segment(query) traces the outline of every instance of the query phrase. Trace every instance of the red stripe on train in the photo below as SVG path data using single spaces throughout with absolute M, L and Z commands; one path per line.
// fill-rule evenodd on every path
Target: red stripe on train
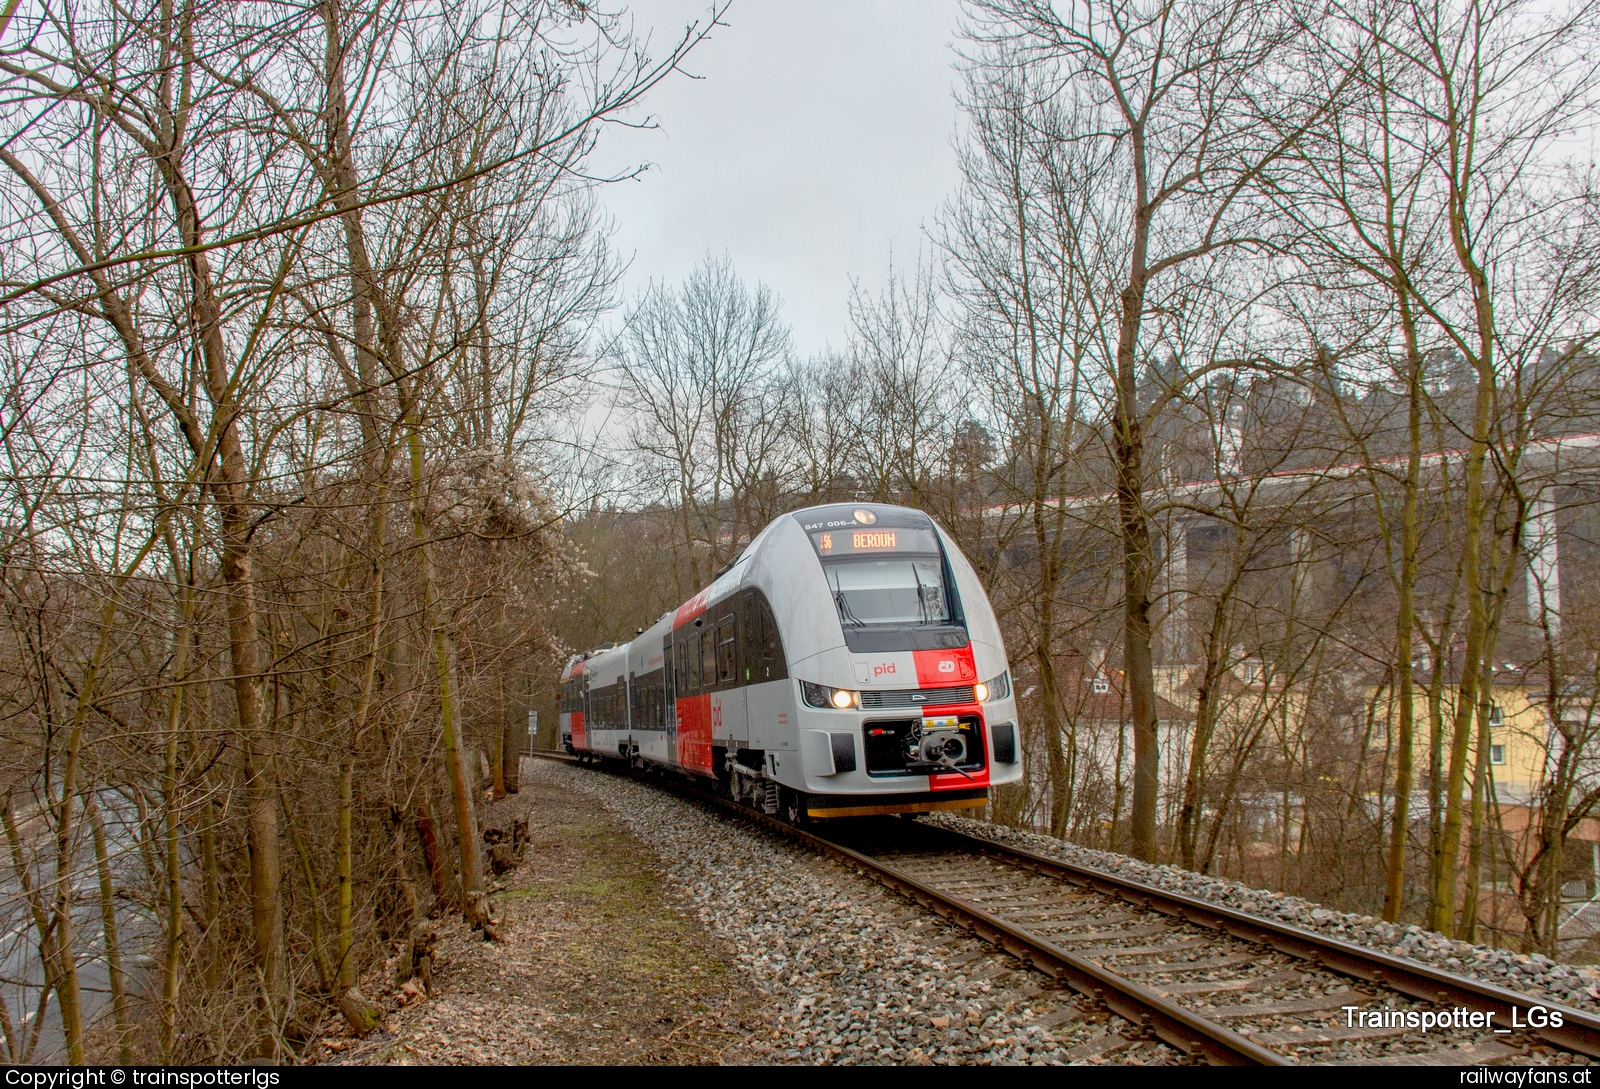
M 954 650 L 920 650 L 912 652 L 919 686 L 941 687 L 956 684 L 970 684 L 978 680 L 970 645 Z
M 675 628 L 699 616 L 705 612 L 711 587 L 707 586 L 688 601 L 679 606 L 674 615 L 673 626 Z
M 988 787 L 990 783 L 990 762 L 988 756 L 987 730 L 986 723 L 980 703 L 952 704 L 923 707 L 924 717 L 975 716 L 979 719 L 979 732 L 984 751 L 984 767 L 975 772 L 965 773 L 937 773 L 929 775 L 929 790 L 936 791 Z

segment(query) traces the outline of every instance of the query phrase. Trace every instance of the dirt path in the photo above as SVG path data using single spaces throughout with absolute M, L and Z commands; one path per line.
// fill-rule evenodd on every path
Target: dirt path
M 434 996 L 391 1013 L 384 1028 L 362 1042 L 324 1035 L 322 1061 L 366 1064 L 645 1063 L 742 1063 L 770 1061 L 773 1010 L 690 913 L 677 906 L 651 852 L 631 835 L 624 824 L 583 796 L 538 781 L 525 783 L 522 792 L 485 808 L 484 823 L 509 828 L 514 817 L 528 817 L 533 840 L 520 867 L 499 880 L 504 889 L 492 897 L 493 913 L 503 918 L 500 943 L 485 943 L 452 918 L 441 921 Z

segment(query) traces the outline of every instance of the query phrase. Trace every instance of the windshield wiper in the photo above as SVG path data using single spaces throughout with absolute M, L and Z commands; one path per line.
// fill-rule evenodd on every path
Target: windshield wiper
M 866 627 L 865 622 L 855 616 L 842 590 L 835 590 L 834 599 L 841 620 L 856 627 Z
M 935 604 L 931 599 L 940 591 L 940 586 L 935 583 L 925 583 L 922 579 L 919 571 L 914 564 L 912 572 L 917 584 L 917 592 L 923 625 L 931 625 L 944 622 L 944 616 L 934 614 Z

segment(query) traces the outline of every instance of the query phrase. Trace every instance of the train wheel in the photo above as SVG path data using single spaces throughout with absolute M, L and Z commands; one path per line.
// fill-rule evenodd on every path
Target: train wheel
M 808 822 L 806 797 L 803 793 L 785 789 L 782 813 L 784 820 L 791 825 L 799 826 Z

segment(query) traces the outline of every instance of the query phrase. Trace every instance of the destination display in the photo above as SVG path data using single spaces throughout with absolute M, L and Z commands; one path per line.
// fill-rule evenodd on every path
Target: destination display
M 930 530 L 910 528 L 874 529 L 846 527 L 813 532 L 809 535 L 819 556 L 826 558 L 842 556 L 893 553 L 936 553 L 938 548 L 934 534 Z

